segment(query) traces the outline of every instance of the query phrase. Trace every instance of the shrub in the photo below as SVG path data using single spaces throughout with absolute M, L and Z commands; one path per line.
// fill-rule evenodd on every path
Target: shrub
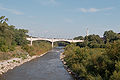
M 4 45 L 3 44 L 0 48 L 0 51 L 5 52 L 9 51 L 8 50 L 8 46 Z
M 106 48 L 105 49 L 101 48 L 81 48 L 72 44 L 73 45 L 68 45 L 65 49 L 64 55 L 65 53 L 65 58 L 64 58 L 67 63 L 67 64 L 71 70 L 77 74 L 78 76 L 79 77 L 84 78 L 86 80 L 120 80 L 120 41 L 116 41 L 110 44 L 106 44 Z

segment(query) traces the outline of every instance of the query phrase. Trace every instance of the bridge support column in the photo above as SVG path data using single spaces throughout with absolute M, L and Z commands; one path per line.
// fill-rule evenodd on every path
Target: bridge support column
M 32 47 L 32 43 L 33 41 L 31 36 L 30 44 Z
M 54 42 L 52 42 L 52 49 L 54 46 Z
M 32 47 L 32 42 L 33 42 L 31 39 L 30 44 Z

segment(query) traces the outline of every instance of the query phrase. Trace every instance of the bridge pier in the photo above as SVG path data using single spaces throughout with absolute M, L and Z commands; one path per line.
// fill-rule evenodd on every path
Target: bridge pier
M 30 44 L 32 47 L 32 42 L 33 42 L 31 39 Z
M 31 36 L 30 40 L 30 44 L 32 47 L 32 43 L 33 41 Z
M 52 42 L 52 49 L 54 46 L 54 42 Z

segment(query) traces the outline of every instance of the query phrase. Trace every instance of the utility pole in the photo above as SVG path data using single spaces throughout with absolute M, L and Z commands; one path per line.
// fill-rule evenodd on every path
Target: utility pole
M 87 45 L 86 46 L 88 45 L 88 29 L 87 27 L 86 34 L 86 41 Z
M 88 27 L 86 31 L 86 36 L 90 35 L 88 33 Z

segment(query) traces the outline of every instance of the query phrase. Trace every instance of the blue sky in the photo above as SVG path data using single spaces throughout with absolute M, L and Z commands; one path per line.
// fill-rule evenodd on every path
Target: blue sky
M 112 30 L 116 32 L 120 32 L 120 0 L 0 0 L 0 16 L 4 15 L 5 16 L 9 18 L 9 24 L 14 25 L 18 28 L 22 28 L 27 29 L 29 30 L 29 34 L 34 36 L 45 37 L 55 37 L 66 38 L 70 38 L 81 35 L 84 36 L 86 35 L 86 31 L 87 27 L 89 30 L 89 34 L 98 34 L 101 36 L 103 35 L 104 31 L 108 30 Z

